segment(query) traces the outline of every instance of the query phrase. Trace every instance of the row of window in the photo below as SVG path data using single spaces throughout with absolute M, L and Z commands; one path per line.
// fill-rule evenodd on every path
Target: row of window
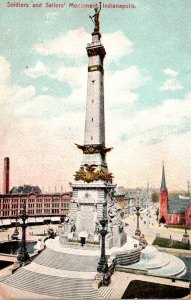
M 63 208 L 61 211 L 59 208 L 54 208 L 52 209 L 35 209 L 37 210 L 33 209 L 29 209 L 27 210 L 27 214 L 31 215 L 40 214 L 49 214 L 53 213 L 51 214 L 61 213 L 63 212 Z M 4 216 L 5 218 L 5 216 L 10 217 L 15 216 L 19 213 L 18 212 L 17 210 L 9 211 L 11 210 L 5 210 L 0 213 L 0 216 Z
M 69 202 L 66 202 L 62 203 L 52 203 L 52 208 L 53 207 L 60 207 L 60 206 L 65 208 L 69 208 L 70 203 Z M 18 209 L 19 205 L 17 204 L 12 204 L 12 206 L 9 204 L 3 204 L 3 210 L 6 210 L 11 208 L 14 209 Z M 42 208 L 43 206 L 43 204 L 41 203 L 36 203 L 36 205 L 33 203 L 28 203 L 28 208 L 34 208 L 34 207 L 38 208 Z M 50 207 L 51 205 L 50 203 L 44 203 L 44 207 Z M 20 204 L 20 208 L 23 208 L 23 204 Z
M 179 222 L 180 222 L 180 216 L 170 215 L 170 222 L 176 222 L 174 221 Z
M 27 197 L 26 199 L 22 198 L 23 199 L 17 198 L 13 199 L 3 199 L 2 202 L 3 204 L 8 203 L 18 203 L 20 199 L 20 203 L 28 202 L 29 203 L 38 202 L 42 203 L 43 202 L 59 202 L 68 201 L 68 199 L 62 199 L 58 198 L 54 199 L 50 198 L 41 199 L 37 198 L 38 199 L 34 198 L 29 198 L 27 202 Z M 1 200 L 0 202 L 1 204 Z

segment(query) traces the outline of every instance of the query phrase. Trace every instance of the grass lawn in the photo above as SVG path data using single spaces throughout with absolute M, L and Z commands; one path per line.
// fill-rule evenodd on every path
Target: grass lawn
M 189 294 L 189 290 L 188 288 L 184 288 L 173 286 L 165 285 L 157 283 L 147 282 L 138 280 L 134 280 L 130 282 L 130 283 L 122 297 L 122 299 L 136 299 L 134 298 L 141 299 L 174 299 L 181 298 L 188 295 Z
M 181 242 L 182 241 L 176 241 L 171 239 L 159 237 L 156 237 L 154 241 L 153 240 L 153 245 L 158 245 L 159 247 L 170 248 L 179 249 L 183 249 L 190 250 L 191 248 L 190 244 L 186 244 Z

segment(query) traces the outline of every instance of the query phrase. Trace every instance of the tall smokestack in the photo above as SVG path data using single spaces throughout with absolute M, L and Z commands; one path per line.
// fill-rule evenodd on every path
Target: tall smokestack
M 4 165 L 3 180 L 3 192 L 4 194 L 8 194 L 9 192 L 9 175 L 10 165 L 10 161 L 9 157 L 5 157 L 4 160 Z

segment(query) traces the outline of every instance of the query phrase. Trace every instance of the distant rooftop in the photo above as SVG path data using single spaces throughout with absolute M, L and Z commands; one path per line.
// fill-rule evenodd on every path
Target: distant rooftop
M 25 185 L 24 186 L 20 186 L 18 187 L 14 186 L 10 191 L 10 194 L 26 194 L 34 192 L 35 193 L 41 194 L 42 191 L 41 190 L 39 187 L 40 186 Z
M 175 213 L 182 213 L 186 212 L 186 211 L 191 204 L 191 198 L 185 197 L 186 198 L 182 198 L 178 196 L 174 197 L 176 196 L 169 196 L 168 203 L 168 211 L 170 214 Z

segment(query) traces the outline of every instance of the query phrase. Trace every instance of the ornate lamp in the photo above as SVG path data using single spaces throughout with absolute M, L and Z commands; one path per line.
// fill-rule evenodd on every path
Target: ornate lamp
M 23 207 L 23 211 L 20 217 L 22 220 L 22 225 L 21 223 L 22 231 L 22 238 L 21 247 L 19 253 L 17 257 L 17 260 L 21 263 L 27 263 L 25 262 L 30 261 L 30 257 L 26 247 L 26 230 L 27 224 L 26 226 L 26 221 L 28 217 L 26 213 L 26 202 L 24 202 Z
M 106 218 L 104 218 L 104 210 L 103 213 L 103 219 L 99 221 L 102 227 L 100 231 L 99 232 L 101 235 L 101 256 L 98 262 L 98 264 L 97 269 L 98 273 L 102 273 L 103 277 L 103 285 L 109 285 L 110 281 L 111 281 L 111 277 L 108 271 L 108 267 L 107 258 L 105 254 L 105 237 L 107 233 L 107 229 L 106 228 L 107 222 L 108 222 Z
M 100 222 L 100 223 L 102 227 L 102 228 L 99 232 L 101 235 L 101 256 L 98 262 L 97 271 L 100 273 L 106 273 L 108 271 L 108 267 L 107 260 L 105 253 L 105 237 L 107 233 L 107 231 L 105 227 L 107 223 L 107 220 L 103 219 Z
M 16 218 L 15 219 L 16 221 L 14 234 L 17 235 L 19 235 L 18 226 L 18 211 L 16 211 Z
M 141 231 L 139 227 L 139 221 L 140 213 L 140 209 L 141 207 L 139 205 L 139 198 L 137 198 L 136 207 L 135 206 L 136 211 L 137 221 L 137 227 L 135 231 L 135 235 L 138 236 L 142 235 L 141 234 Z

